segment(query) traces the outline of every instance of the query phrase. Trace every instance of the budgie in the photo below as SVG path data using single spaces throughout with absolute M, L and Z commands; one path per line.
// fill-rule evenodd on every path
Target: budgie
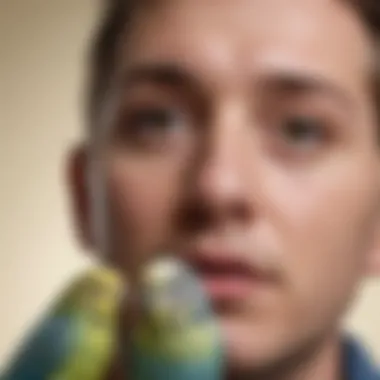
M 103 380 L 116 348 L 115 340 L 118 308 L 123 289 L 121 279 L 110 269 L 99 267 L 90 270 L 75 281 L 63 294 L 51 310 L 37 326 L 25 343 L 21 347 L 0 379 L 9 380 Z
M 163 259 L 147 265 L 137 290 L 140 314 L 136 325 L 132 327 L 129 336 L 129 341 L 118 342 L 118 309 L 123 297 L 127 299 L 126 289 L 117 273 L 103 267 L 92 270 L 71 285 L 52 310 L 40 324 L 18 353 L 1 380 L 106 380 L 105 376 L 117 349 L 124 350 L 125 356 L 124 365 L 127 380 L 221 380 L 223 376 L 223 352 L 218 328 L 209 303 L 194 273 L 179 260 Z
M 131 335 L 131 339 L 128 352 L 131 377 L 132 380 L 219 380 L 223 379 L 223 352 L 220 332 L 210 304 L 195 274 L 182 262 L 172 258 L 168 258 L 151 263 L 142 273 L 141 286 L 138 297 L 141 310 L 141 316 Z

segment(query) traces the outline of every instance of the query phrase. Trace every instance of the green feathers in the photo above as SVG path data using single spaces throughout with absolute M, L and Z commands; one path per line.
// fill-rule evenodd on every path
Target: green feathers
M 110 270 L 105 268 L 96 268 L 87 273 L 72 285 L 57 308 L 56 315 L 60 317 L 64 316 L 72 320 L 72 336 L 73 342 L 71 351 L 67 357 L 66 362 L 52 375 L 51 380 L 73 380 L 77 379 L 90 380 L 103 380 L 109 365 L 115 354 L 116 347 L 117 319 L 118 309 L 121 297 L 122 284 L 118 276 Z
M 222 375 L 222 354 L 219 332 L 210 306 L 194 274 L 183 264 L 175 260 L 162 260 L 147 267 L 139 289 L 140 316 L 130 335 L 130 340 L 124 342 L 126 370 L 132 380 L 151 380 L 155 379 L 176 380 L 219 380 Z M 90 270 L 75 281 L 63 294 L 50 312 L 40 323 L 26 341 L 2 378 L 8 380 L 104 380 L 119 347 L 117 343 L 120 333 L 118 322 L 119 308 L 123 297 L 124 285 L 116 273 L 106 268 L 96 268 Z
M 179 379 L 184 380 L 219 380 L 222 375 L 223 364 L 220 334 L 213 312 L 200 284 L 195 275 L 185 264 L 174 259 L 162 259 L 149 265 L 142 280 L 140 292 L 140 301 L 141 317 L 137 326 L 133 331 L 131 344 L 133 379 L 138 380 L 146 380 L 162 378 L 169 380 Z
M 122 286 L 121 282 L 117 275 L 107 268 L 96 268 L 90 270 L 73 282 L 53 305 L 51 310 L 30 332 L 1 377 L 4 380 L 103 380 L 115 353 L 116 345 L 118 310 L 120 302 Z

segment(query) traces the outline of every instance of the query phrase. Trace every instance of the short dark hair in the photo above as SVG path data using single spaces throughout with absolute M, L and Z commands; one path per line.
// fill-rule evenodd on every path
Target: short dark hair
M 91 127 L 98 116 L 99 109 L 101 108 L 105 97 L 108 92 L 113 71 L 116 65 L 118 46 L 132 15 L 134 0 L 104 0 L 103 18 L 101 20 L 90 51 L 89 62 L 89 78 L 87 100 L 87 118 Z
M 142 0 L 104 0 L 105 4 L 104 16 L 94 40 L 90 56 L 90 82 L 88 87 L 87 108 L 87 117 L 90 125 L 94 124 L 99 110 L 102 106 L 104 98 L 108 92 L 110 81 L 117 59 L 117 53 L 120 40 L 126 31 L 138 2 Z M 380 44 L 380 0 L 335 0 L 347 2 L 354 7 L 374 38 L 376 50 Z M 372 80 L 375 104 L 379 106 L 377 110 L 380 115 L 380 55 L 376 54 L 377 58 L 374 63 L 375 69 L 375 74 Z

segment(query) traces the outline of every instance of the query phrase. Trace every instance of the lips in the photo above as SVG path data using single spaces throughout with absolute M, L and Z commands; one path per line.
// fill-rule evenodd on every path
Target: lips
M 262 286 L 266 280 L 265 273 L 257 268 L 252 267 L 247 261 L 232 253 L 204 253 L 198 252 L 192 255 L 188 255 L 186 260 L 193 268 L 200 278 L 206 292 L 213 301 L 226 301 L 230 300 L 235 301 L 247 298 L 257 286 Z

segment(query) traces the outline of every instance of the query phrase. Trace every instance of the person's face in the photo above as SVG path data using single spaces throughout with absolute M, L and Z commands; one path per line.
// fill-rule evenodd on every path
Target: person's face
M 231 365 L 243 367 L 270 364 L 292 353 L 331 330 L 348 303 L 356 285 L 375 258 L 374 239 L 379 203 L 379 152 L 375 116 L 369 89 L 371 43 L 359 19 L 342 1 L 322 0 L 238 0 L 230 1 L 192 0 L 166 1 L 141 8 L 130 27 L 124 48 L 123 74 L 125 85 L 118 122 L 111 129 L 104 150 L 110 218 L 110 237 L 113 244 L 112 258 L 130 275 L 140 263 L 158 252 L 173 252 L 196 266 L 212 298 L 220 320 Z

